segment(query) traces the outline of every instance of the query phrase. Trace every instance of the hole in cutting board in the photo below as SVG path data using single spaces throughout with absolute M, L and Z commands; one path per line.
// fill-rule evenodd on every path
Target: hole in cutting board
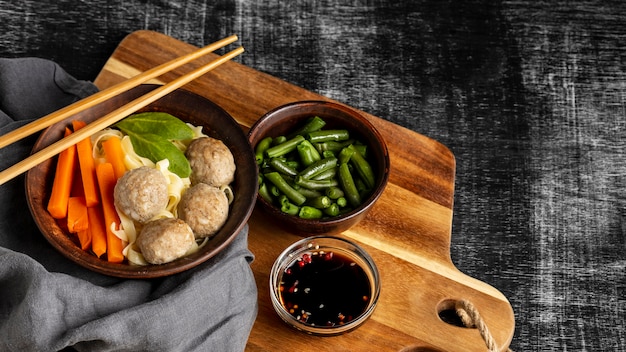
M 455 307 L 456 301 L 451 299 L 442 301 L 438 304 L 437 309 L 438 315 L 441 320 L 446 323 L 455 326 L 460 327 L 467 328 L 463 323 L 461 319 L 456 312 Z

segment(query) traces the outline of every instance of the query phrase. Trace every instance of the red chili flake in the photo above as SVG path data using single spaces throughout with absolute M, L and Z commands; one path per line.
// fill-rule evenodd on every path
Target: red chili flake
M 324 260 L 331 260 L 333 257 L 333 252 L 327 252 L 329 253 L 325 253 L 324 256 Z
M 299 268 L 302 268 L 307 264 L 303 261 L 299 261 L 298 264 Z
M 290 275 L 292 272 L 291 268 L 287 268 L 285 271 L 285 274 Z
M 312 261 L 311 255 L 307 253 L 305 254 L 303 254 L 302 258 L 302 262 L 306 263 L 307 264 L 311 263 Z

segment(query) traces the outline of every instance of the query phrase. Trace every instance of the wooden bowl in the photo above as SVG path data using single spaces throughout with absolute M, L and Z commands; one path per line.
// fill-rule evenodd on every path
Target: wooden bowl
M 32 215 L 40 230 L 48 241 L 65 256 L 76 263 L 99 273 L 124 278 L 154 278 L 175 274 L 192 268 L 208 260 L 226 247 L 245 226 L 254 208 L 258 185 L 258 173 L 253 151 L 241 127 L 227 112 L 214 103 L 198 95 L 179 89 L 149 105 L 140 111 L 159 111 L 166 112 L 197 126 L 202 126 L 205 134 L 223 141 L 233 154 L 236 165 L 235 180 L 233 184 L 234 199 L 231 205 L 228 220 L 218 233 L 203 247 L 195 253 L 166 264 L 140 266 L 123 263 L 119 264 L 107 262 L 81 249 L 46 210 L 55 170 L 56 158 L 50 159 L 30 170 L 26 175 L 25 185 L 28 202 Z M 157 87 L 156 85 L 142 85 L 74 116 L 67 120 L 79 119 L 89 123 L 99 118 Z M 34 145 L 33 153 L 60 139 L 68 122 L 60 122 L 44 130 Z
M 305 121 L 311 117 L 318 116 L 326 121 L 325 129 L 344 128 L 349 130 L 352 136 L 364 142 L 368 147 L 371 154 L 371 160 L 376 179 L 376 185 L 368 198 L 363 200 L 362 204 L 350 212 L 335 217 L 319 219 L 305 219 L 285 213 L 257 194 L 257 204 L 282 227 L 292 233 L 305 236 L 316 235 L 330 235 L 342 232 L 350 228 L 362 220 L 383 192 L 388 182 L 390 164 L 388 150 L 385 142 L 381 135 L 369 121 L 356 111 L 341 104 L 323 101 L 301 101 L 284 105 L 270 111 L 260 118 L 251 128 L 248 134 L 249 141 L 253 148 L 264 138 L 268 136 L 274 137 L 283 135 L 293 131 Z

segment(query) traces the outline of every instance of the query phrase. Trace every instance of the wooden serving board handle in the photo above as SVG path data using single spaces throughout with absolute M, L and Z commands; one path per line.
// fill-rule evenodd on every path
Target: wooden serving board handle
M 252 266 L 259 292 L 259 312 L 247 345 L 248 351 L 307 351 L 313 346 L 319 351 L 486 351 L 485 343 L 476 328 L 466 328 L 445 322 L 439 315 L 449 312 L 457 300 L 467 300 L 475 306 L 500 349 L 504 352 L 510 343 L 514 332 L 514 314 L 508 301 L 498 290 L 459 271 L 450 260 L 450 243 L 454 189 L 455 159 L 449 149 L 432 139 L 369 114 L 362 112 L 375 126 L 387 141 L 391 164 L 389 185 L 366 219 L 342 235 L 359 243 L 371 254 L 380 271 L 382 286 L 378 305 L 373 315 L 364 325 L 349 333 L 334 337 L 317 337 L 298 332 L 284 324 L 274 312 L 269 299 L 268 284 L 270 267 L 282 250 L 300 238 L 278 228 L 255 210 L 250 220 L 249 245 L 256 258 Z M 298 100 L 331 100 L 236 62 L 229 62 L 184 87 L 217 103 L 234 117 L 245 131 L 262 115 L 275 107 Z M 160 33 L 149 31 L 139 31 L 130 34 L 120 43 L 95 80 L 95 84 L 102 89 L 195 49 L 195 47 Z M 156 82 L 167 82 L 216 57 L 210 56 L 160 77 Z

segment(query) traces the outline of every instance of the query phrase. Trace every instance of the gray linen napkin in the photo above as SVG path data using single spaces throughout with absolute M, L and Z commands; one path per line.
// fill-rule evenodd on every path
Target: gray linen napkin
M 257 313 L 257 288 L 249 264 L 254 257 L 247 247 L 247 226 L 226 249 L 214 258 L 192 270 L 165 278 L 149 280 L 124 280 L 94 273 L 75 264 L 58 253 L 42 236 L 29 213 L 24 193 L 24 178 L 20 176 L 0 186 L 0 351 L 57 351 L 62 349 L 85 351 L 243 351 Z M 0 135 L 97 91 L 93 83 L 76 80 L 53 62 L 36 58 L 0 59 Z M 32 136 L 0 150 L 0 168 L 5 169 L 28 155 L 36 137 Z

